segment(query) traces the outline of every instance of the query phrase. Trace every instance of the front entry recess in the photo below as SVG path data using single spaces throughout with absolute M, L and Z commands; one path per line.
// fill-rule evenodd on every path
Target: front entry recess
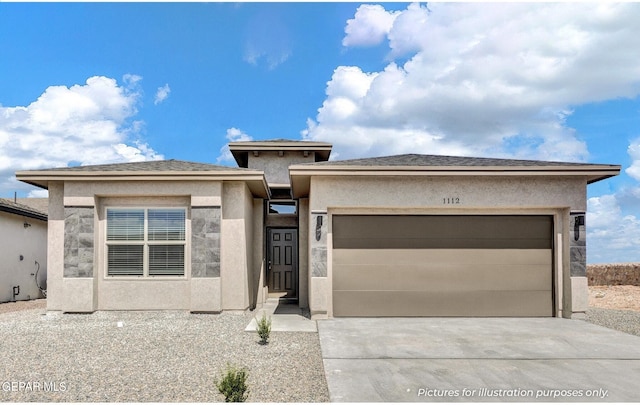
M 269 293 L 279 293 L 280 298 L 297 298 L 298 249 L 297 240 L 297 229 L 285 228 L 287 229 L 271 228 L 267 230 L 268 236 L 268 269 Z

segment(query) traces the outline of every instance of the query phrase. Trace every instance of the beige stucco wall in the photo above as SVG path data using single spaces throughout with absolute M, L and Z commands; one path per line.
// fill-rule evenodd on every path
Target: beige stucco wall
M 328 212 L 327 257 L 327 277 L 310 277 L 309 290 L 309 301 L 312 314 L 332 316 L 332 268 L 331 245 L 332 241 L 331 216 L 335 214 L 474 214 L 535 214 L 553 215 L 555 225 L 554 229 L 556 246 L 554 260 L 556 271 L 554 278 L 557 316 L 571 317 L 573 312 L 584 311 L 584 299 L 586 284 L 578 277 L 569 277 L 569 210 L 586 210 L 586 178 L 530 177 L 501 177 L 497 176 L 477 177 L 452 176 L 442 177 L 407 177 L 320 176 L 311 178 L 309 211 Z M 312 237 L 310 229 L 307 234 Z
M 294 164 L 311 163 L 315 162 L 315 152 L 310 152 L 306 158 L 302 151 L 284 151 L 281 157 L 277 151 L 261 151 L 256 158 L 251 152 L 248 157 L 248 168 L 264 171 L 266 180 L 269 186 L 278 185 L 290 185 L 288 167 Z
M 254 200 L 246 184 L 240 181 L 227 182 L 217 181 L 154 182 L 142 181 L 107 181 L 101 182 L 53 182 L 49 184 L 50 215 L 49 238 L 49 283 L 48 310 L 71 312 L 89 312 L 97 310 L 152 310 L 165 309 L 218 312 L 224 309 L 247 309 L 250 304 L 249 282 L 256 282 L 251 271 L 254 262 L 253 213 Z M 187 208 L 186 238 L 187 248 L 185 253 L 186 271 L 184 277 L 142 279 L 106 277 L 105 238 L 106 229 L 105 214 L 106 206 L 179 206 Z M 93 277 L 75 278 L 64 277 L 64 206 L 94 207 L 94 266 Z M 222 217 L 220 227 L 220 277 L 192 278 L 190 273 L 191 207 L 222 207 Z
M 251 298 L 251 307 L 259 306 L 265 302 L 267 298 L 268 290 L 266 282 L 265 254 L 264 227 L 264 199 L 253 199 L 253 242 L 252 249 L 248 252 L 253 254 L 253 263 L 252 270 L 253 278 L 250 286 Z
M 299 275 L 299 288 L 298 292 L 299 298 L 299 308 L 309 308 L 309 280 L 310 276 L 309 257 L 309 202 L 308 198 L 301 198 L 298 203 L 299 227 L 298 235 L 299 239 L 299 253 L 298 257 Z
M 36 261 L 40 266 L 38 273 L 38 282 L 40 286 L 46 286 L 47 262 L 47 222 L 6 212 L 0 212 L 0 244 L 2 248 L 3 256 L 0 262 L 0 302 L 6 302 L 14 300 L 25 300 L 43 298 L 36 282 L 35 276 L 37 268 Z M 13 286 L 19 287 L 19 294 L 14 297 L 13 292 Z M 25 222 L 31 226 L 24 228 Z
M 65 301 L 63 281 L 64 251 L 64 207 L 63 203 L 64 195 L 64 187 L 63 182 L 49 182 L 48 237 L 47 268 L 47 310 L 52 311 L 61 311 Z
M 586 210 L 586 180 L 579 178 L 527 177 L 502 177 L 496 176 L 476 177 L 451 176 L 433 177 L 370 177 L 358 176 L 348 177 L 327 176 L 311 178 L 310 210 L 322 210 L 331 207 L 421 207 L 463 209 L 469 207 L 482 208 L 555 207 L 570 207 L 575 210 Z M 444 204 L 443 198 L 460 198 L 460 204 Z
M 252 270 L 253 232 L 252 226 L 253 220 L 253 201 L 249 190 L 244 182 L 225 182 L 222 203 L 221 251 L 222 310 L 244 310 L 249 308 L 249 278 Z

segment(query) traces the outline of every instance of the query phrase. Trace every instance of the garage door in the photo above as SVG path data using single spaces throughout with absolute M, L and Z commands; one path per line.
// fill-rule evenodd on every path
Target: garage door
M 551 216 L 493 216 L 477 215 L 403 216 L 333 215 L 333 316 L 553 316 L 552 247 L 552 232 L 553 222 Z

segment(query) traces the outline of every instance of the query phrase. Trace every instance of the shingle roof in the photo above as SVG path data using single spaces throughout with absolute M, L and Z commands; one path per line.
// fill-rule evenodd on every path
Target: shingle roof
M 2 211 L 14 214 L 21 215 L 32 218 L 39 219 L 45 221 L 47 220 L 47 214 L 36 209 L 23 204 L 17 203 L 8 199 L 0 198 L 0 211 Z
M 196 172 L 219 171 L 247 171 L 248 169 L 210 164 L 176 160 L 164 160 L 124 163 L 67 167 L 38 170 L 44 172 L 136 172 Z
M 465 157 L 434 155 L 406 154 L 400 155 L 355 159 L 330 161 L 305 164 L 311 166 L 368 166 L 372 167 L 377 166 L 381 167 L 388 166 L 412 166 L 416 167 L 421 166 L 456 167 L 523 167 L 530 166 L 534 167 L 549 166 L 588 166 L 589 164 L 581 163 L 548 161 L 526 160 L 489 158 Z
M 25 205 L 43 213 L 48 215 L 48 202 L 49 202 L 48 198 L 17 198 L 17 202 L 20 204 Z
M 16 178 L 26 183 L 47 189 L 50 181 L 70 181 L 133 180 L 149 181 L 154 180 L 162 181 L 197 180 L 236 180 L 245 181 L 252 193 L 258 196 L 265 196 L 269 194 L 263 172 L 258 170 L 176 160 L 161 160 L 157 161 L 95 165 L 55 168 L 50 169 L 22 171 L 16 172 Z

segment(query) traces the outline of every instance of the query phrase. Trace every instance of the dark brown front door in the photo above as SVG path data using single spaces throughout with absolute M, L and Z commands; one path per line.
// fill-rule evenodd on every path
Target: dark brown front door
M 285 228 L 287 229 L 269 228 L 268 233 L 269 268 L 268 266 L 269 293 L 281 293 L 281 297 L 286 298 L 297 298 L 297 253 L 298 248 L 297 243 L 297 229 Z

